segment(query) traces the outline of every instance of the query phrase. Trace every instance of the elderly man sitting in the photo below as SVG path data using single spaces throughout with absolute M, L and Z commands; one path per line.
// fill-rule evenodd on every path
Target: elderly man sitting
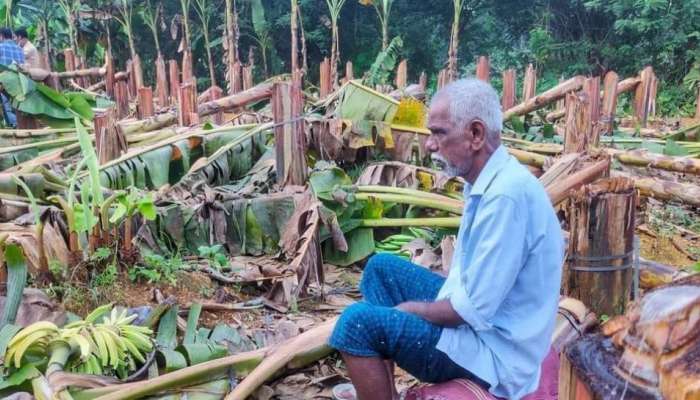
M 541 364 L 549 348 L 559 298 L 563 244 L 559 223 L 548 197 L 539 181 L 501 146 L 502 115 L 498 95 L 487 83 L 468 78 L 448 85 L 434 96 L 429 115 L 430 136 L 426 146 L 449 174 L 463 177 L 467 183 L 464 190 L 465 206 L 449 276 L 445 278 L 396 257 L 384 255 L 375 256 L 367 262 L 360 288 L 365 300 L 348 308 L 342 315 L 330 339 L 330 345 L 341 352 L 360 400 L 386 400 L 398 398 L 393 382 L 394 362 L 422 381 L 435 383 L 466 377 L 501 398 L 519 399 L 537 389 Z

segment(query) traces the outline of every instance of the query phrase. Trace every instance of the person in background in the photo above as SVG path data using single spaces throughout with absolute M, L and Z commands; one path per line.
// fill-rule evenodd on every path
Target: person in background
M 39 53 L 37 49 L 29 39 L 28 34 L 26 28 L 19 28 L 15 33 L 17 44 L 22 48 L 25 60 L 24 66 L 31 68 L 41 68 L 41 65 Z
M 8 66 L 14 63 L 21 65 L 25 63 L 25 59 L 23 50 L 17 44 L 13 39 L 13 34 L 10 28 L 4 27 L 0 29 L 0 64 Z M 2 101 L 3 111 L 6 123 L 10 127 L 16 127 L 17 121 L 16 115 L 11 106 L 9 98 L 4 91 L 0 94 Z

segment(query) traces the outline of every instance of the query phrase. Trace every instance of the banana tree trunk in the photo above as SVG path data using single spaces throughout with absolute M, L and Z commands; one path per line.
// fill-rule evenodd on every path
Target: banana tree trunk
M 339 31 L 337 21 L 334 21 L 332 28 L 332 36 L 331 63 L 330 75 L 332 83 L 332 88 L 335 88 L 337 86 L 338 78 L 338 65 L 340 56 L 339 51 Z
M 580 90 L 583 86 L 585 79 L 583 76 L 576 76 L 558 85 L 553 88 L 522 103 L 514 107 L 509 110 L 505 111 L 503 119 L 508 121 L 511 117 L 524 115 L 542 108 L 553 102 L 565 97 L 568 93 Z
M 291 28 L 291 71 L 293 75 L 299 69 L 298 54 L 298 36 L 297 38 L 298 30 L 298 5 L 297 0 L 291 0 L 291 18 L 290 22 Z
M 207 30 L 205 26 L 204 33 L 204 37 L 206 49 L 208 63 L 208 67 L 210 76 L 210 86 L 216 86 L 216 82 L 214 64 L 211 50 L 210 45 L 208 29 Z
M 388 48 L 389 44 L 388 23 L 387 17 L 385 14 L 384 20 L 382 24 L 382 50 L 384 51 Z

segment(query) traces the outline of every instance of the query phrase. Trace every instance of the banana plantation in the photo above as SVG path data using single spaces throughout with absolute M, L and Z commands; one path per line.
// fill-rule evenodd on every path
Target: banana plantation
M 504 123 L 501 140 L 507 151 L 539 180 L 559 218 L 566 245 L 558 313 L 546 360 L 538 392 L 547 399 L 699 399 L 700 391 L 700 63 L 672 67 L 652 57 L 632 66 L 590 59 L 554 78 L 547 62 L 566 46 L 550 45 L 547 59 L 534 52 L 516 59 L 471 37 L 475 25 L 498 24 L 499 6 L 466 0 L 413 2 L 400 0 L 91 0 L 5 0 L 0 15 L 14 34 L 0 42 L 0 82 L 4 107 L 0 137 L 0 397 L 14 399 L 354 399 L 346 364 L 328 342 L 341 311 L 362 299 L 358 286 L 369 257 L 388 253 L 445 276 L 450 270 L 465 206 L 465 180 L 443 171 L 427 149 L 429 103 L 437 90 L 470 76 L 493 85 L 500 97 Z M 437 28 L 421 34 L 440 45 L 422 44 L 413 30 L 402 31 L 410 12 L 421 13 Z M 411 400 L 433 390 L 400 369 L 395 384 Z M 26 57 L 4 63 L 5 46 L 16 41 Z M 449 399 L 496 398 L 484 390 L 434 397 Z M 606 16 L 613 1 L 602 1 L 580 12 Z M 652 323 L 644 319 L 649 307 L 664 317 Z M 553 6 L 550 32 L 556 31 L 558 6 Z M 502 49 L 518 42 L 504 34 Z M 677 87 L 674 110 L 668 99 Z M 669 2 L 669 13 L 683 12 Z

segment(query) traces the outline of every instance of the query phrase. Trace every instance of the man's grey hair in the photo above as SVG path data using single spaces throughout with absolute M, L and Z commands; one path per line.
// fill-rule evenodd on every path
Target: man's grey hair
M 493 140 L 499 138 L 501 133 L 503 124 L 501 106 L 498 95 L 492 86 L 480 80 L 473 78 L 467 78 L 452 82 L 444 87 L 435 94 L 432 100 L 433 104 L 439 98 L 445 96 L 449 102 L 449 108 L 451 121 L 461 129 L 465 127 L 475 119 L 478 118 L 485 124 L 488 139 Z

